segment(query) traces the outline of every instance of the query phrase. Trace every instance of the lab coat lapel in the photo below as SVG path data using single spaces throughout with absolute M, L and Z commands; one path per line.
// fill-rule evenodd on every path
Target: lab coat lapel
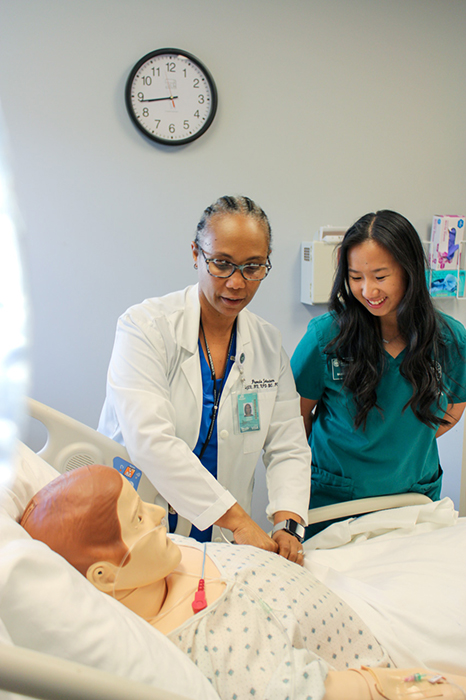
M 198 345 L 200 314 L 200 306 L 198 292 L 198 284 L 187 289 L 185 309 L 182 326 L 181 335 L 179 342 L 184 351 L 185 358 L 181 364 L 181 368 L 195 398 L 199 416 L 202 411 L 202 381 L 199 358 Z
M 240 377 L 240 369 L 244 362 L 244 358 L 251 354 L 251 343 L 249 323 L 249 313 L 246 309 L 241 311 L 237 319 L 237 327 L 236 350 L 235 361 L 232 367 L 225 386 L 225 390 L 222 395 L 221 403 L 229 391 Z

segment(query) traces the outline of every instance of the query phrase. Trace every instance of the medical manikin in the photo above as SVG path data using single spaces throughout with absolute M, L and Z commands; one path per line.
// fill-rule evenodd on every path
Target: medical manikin
M 163 521 L 166 512 L 158 506 L 142 502 L 129 482 L 113 468 L 92 465 L 61 475 L 36 494 L 25 510 L 21 523 L 31 536 L 44 542 L 70 562 L 98 589 L 112 596 L 156 627 L 187 653 L 212 682 L 221 697 L 244 696 L 254 687 L 255 697 L 275 699 L 312 697 L 328 700 L 370 700 L 380 698 L 466 698 L 466 678 L 449 675 L 448 679 L 424 669 L 400 669 L 382 668 L 391 662 L 367 627 L 352 610 L 307 571 L 275 554 L 247 546 L 200 544 L 185 538 L 169 539 Z

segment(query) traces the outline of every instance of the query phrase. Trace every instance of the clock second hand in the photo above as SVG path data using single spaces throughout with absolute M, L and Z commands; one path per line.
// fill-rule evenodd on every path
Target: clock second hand
M 168 76 L 166 75 L 165 77 L 167 85 L 167 87 L 170 92 L 170 98 L 167 99 L 171 99 L 173 108 L 175 108 L 174 98 L 172 94 L 172 90 Z

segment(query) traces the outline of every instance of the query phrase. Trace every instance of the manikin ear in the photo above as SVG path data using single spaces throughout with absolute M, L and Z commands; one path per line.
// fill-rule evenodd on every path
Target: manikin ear
M 86 573 L 86 578 L 97 588 L 103 592 L 111 594 L 113 589 L 114 584 L 116 577 L 117 567 L 112 563 L 104 561 L 100 561 L 93 564 L 89 567 Z

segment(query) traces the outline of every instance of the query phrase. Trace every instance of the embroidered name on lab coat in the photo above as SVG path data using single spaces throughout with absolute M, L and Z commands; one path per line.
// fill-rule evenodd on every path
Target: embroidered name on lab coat
M 245 390 L 269 389 L 272 389 L 278 386 L 278 381 L 274 379 L 264 379 L 256 380 L 252 379 L 250 384 L 245 386 Z

